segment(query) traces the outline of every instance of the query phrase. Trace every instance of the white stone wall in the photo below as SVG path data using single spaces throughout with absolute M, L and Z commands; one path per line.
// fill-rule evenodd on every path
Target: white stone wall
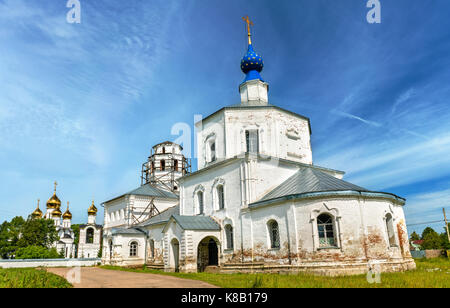
M 29 268 L 44 267 L 48 268 L 55 267 L 85 267 L 94 266 L 100 263 L 100 258 L 93 258 L 91 259 L 86 259 L 82 260 L 78 259 L 53 259 L 41 260 L 43 259 L 35 260 L 0 260 L 0 268 Z
M 308 164 L 312 164 L 312 153 L 310 141 L 310 133 L 309 124 L 306 119 L 296 116 L 291 113 L 268 107 L 260 107 L 256 108 L 251 108 L 229 109 L 223 110 L 196 125 L 197 150 L 198 156 L 198 169 L 201 169 L 209 165 L 206 160 L 208 151 L 207 147 L 209 138 L 216 139 L 216 150 L 218 161 L 240 155 L 246 151 L 246 140 L 245 131 L 251 129 L 257 129 L 259 133 L 259 153 L 270 156 Z
M 106 264 L 122 266 L 136 266 L 145 264 L 146 252 L 146 241 L 145 234 L 118 234 L 113 236 L 109 236 L 105 237 L 103 250 L 102 257 L 102 263 Z M 137 256 L 130 256 L 130 246 L 132 242 L 138 243 Z M 112 257 L 110 257 L 110 243 L 111 239 L 113 244 Z
M 114 228 L 112 227 L 126 226 L 128 222 L 127 223 L 126 215 L 127 209 L 129 202 L 128 196 L 124 196 L 117 199 L 108 202 L 104 204 L 104 228 L 107 229 Z
M 148 231 L 147 254 L 147 263 L 150 265 L 164 266 L 164 235 L 162 231 L 165 225 L 166 224 L 157 224 L 159 225 L 154 225 L 144 228 Z M 154 243 L 154 253 L 152 257 L 152 254 L 150 242 L 152 239 Z
M 240 85 L 241 103 L 243 104 L 250 103 L 262 105 L 267 105 L 268 101 L 268 84 L 259 80 L 250 80 Z
M 349 196 L 340 198 L 334 197 L 312 200 L 286 201 L 282 203 L 251 210 L 243 216 L 242 233 L 250 236 L 242 236 L 243 248 L 247 256 L 252 255 L 253 261 L 282 264 L 304 262 L 318 262 L 335 261 L 380 260 L 389 261 L 409 258 L 407 242 L 397 246 L 390 248 L 383 216 L 388 212 L 393 213 L 395 225 L 404 223 L 404 218 L 402 206 L 391 201 L 380 199 L 365 199 Z M 319 245 L 316 217 L 323 213 L 327 213 L 336 218 L 334 222 L 336 239 L 338 244 L 336 249 L 321 249 Z M 268 225 L 269 220 L 276 220 L 279 226 L 280 242 L 280 249 L 270 249 Z M 395 238 L 399 238 L 397 230 Z M 404 249 L 404 255 L 402 255 L 402 245 Z

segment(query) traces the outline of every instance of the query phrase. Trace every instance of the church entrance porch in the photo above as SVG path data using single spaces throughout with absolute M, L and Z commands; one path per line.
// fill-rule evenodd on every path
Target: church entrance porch
M 219 252 L 220 242 L 214 237 L 206 237 L 200 242 L 198 246 L 197 259 L 197 266 L 198 272 L 204 272 L 207 267 L 219 267 Z

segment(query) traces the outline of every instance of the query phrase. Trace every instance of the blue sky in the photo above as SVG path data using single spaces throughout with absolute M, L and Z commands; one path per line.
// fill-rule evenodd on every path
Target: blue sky
M 367 24 L 366 1 L 343 0 L 253 1 L 231 0 L 152 1 L 81 0 L 81 24 L 66 23 L 66 0 L 0 0 L 0 222 L 18 215 L 26 216 L 36 207 L 36 199 L 41 198 L 42 209 L 52 192 L 54 179 L 59 182 L 58 193 L 64 204 L 69 199 L 76 224 L 86 221 L 88 207 L 92 198 L 98 203 L 139 186 L 140 167 L 148 155 L 152 144 L 177 138 L 171 135 L 171 127 L 178 122 L 193 123 L 194 114 L 207 115 L 224 106 L 239 102 L 238 85 L 244 78 L 238 63 L 246 51 L 246 34 L 242 16 L 249 15 L 255 24 L 253 41 L 255 49 L 266 60 L 262 76 L 270 85 L 270 103 L 310 117 L 313 131 L 312 142 L 315 164 L 346 171 L 346 180 L 373 190 L 389 191 L 408 199 L 405 209 L 408 224 L 441 219 L 444 205 L 450 213 L 450 22 L 448 16 L 450 4 L 447 0 L 382 0 L 382 24 Z M 420 225 L 408 228 L 419 232 L 426 226 Z M 440 233 L 442 225 L 434 224 Z

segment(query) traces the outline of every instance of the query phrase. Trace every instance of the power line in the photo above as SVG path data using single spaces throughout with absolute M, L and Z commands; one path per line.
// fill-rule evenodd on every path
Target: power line
M 436 221 L 432 221 L 419 223 L 411 224 L 407 224 L 407 226 L 412 226 L 419 225 L 428 224 L 435 223 L 444 222 L 444 220 L 440 220 Z

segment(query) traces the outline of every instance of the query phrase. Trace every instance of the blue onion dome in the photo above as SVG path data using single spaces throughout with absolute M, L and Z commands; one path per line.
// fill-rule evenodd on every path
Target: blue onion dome
M 264 64 L 262 57 L 256 53 L 253 49 L 252 44 L 249 44 L 247 53 L 246 54 L 241 61 L 241 69 L 246 76 L 244 82 L 251 80 L 260 79 L 258 80 L 264 81 L 261 77 L 259 73 L 263 70 Z

